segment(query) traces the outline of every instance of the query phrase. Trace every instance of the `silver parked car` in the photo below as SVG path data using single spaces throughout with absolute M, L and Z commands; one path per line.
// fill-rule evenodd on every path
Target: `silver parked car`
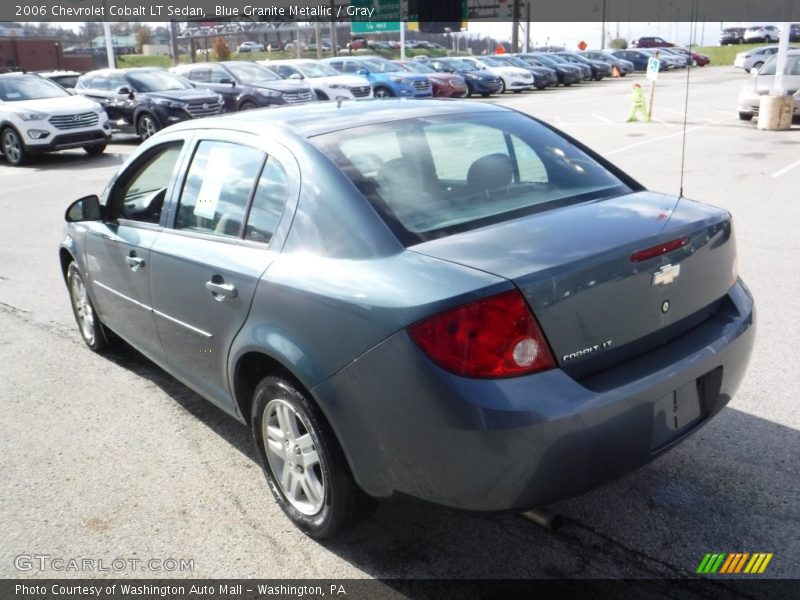
M 754 68 L 761 68 L 772 56 L 776 54 L 778 50 L 778 45 L 768 46 L 760 47 L 738 53 L 735 58 L 733 66 L 741 68 L 748 72 Z
M 777 56 L 773 56 L 743 87 L 738 96 L 738 114 L 740 119 L 747 121 L 758 115 L 760 100 L 763 95 L 769 94 L 774 84 L 777 65 Z M 787 57 L 787 62 L 784 71 L 784 84 L 788 94 L 795 96 L 794 117 L 800 116 L 800 50 L 789 50 Z

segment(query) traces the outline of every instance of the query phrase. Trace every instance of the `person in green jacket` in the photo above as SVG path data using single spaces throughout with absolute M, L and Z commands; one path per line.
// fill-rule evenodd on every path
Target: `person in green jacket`
M 640 84 L 635 82 L 632 89 L 632 105 L 626 122 L 642 121 L 649 122 L 649 119 L 645 96 Z

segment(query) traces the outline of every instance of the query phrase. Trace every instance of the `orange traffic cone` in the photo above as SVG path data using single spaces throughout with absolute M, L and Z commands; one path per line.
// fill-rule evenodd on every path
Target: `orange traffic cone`
M 620 72 L 617 66 L 613 64 L 612 68 L 612 72 L 611 74 L 613 78 L 620 78 L 621 76 Z

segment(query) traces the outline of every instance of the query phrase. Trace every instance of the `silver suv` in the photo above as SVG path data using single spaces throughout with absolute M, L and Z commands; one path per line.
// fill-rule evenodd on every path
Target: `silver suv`
M 15 73 L 0 75 L 0 149 L 7 162 L 15 166 L 22 165 L 31 154 L 81 147 L 90 155 L 102 154 L 112 134 L 106 113 L 99 104 L 84 97 L 72 95 L 58 85 L 39 75 Z

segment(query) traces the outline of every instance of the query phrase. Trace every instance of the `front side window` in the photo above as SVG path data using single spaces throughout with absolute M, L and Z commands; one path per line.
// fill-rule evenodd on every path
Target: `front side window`
M 262 152 L 253 148 L 232 143 L 215 141 L 202 141 L 195 151 L 180 198 L 175 228 L 227 237 L 240 237 L 247 207 L 265 158 Z
M 523 115 L 494 113 L 490 115 L 471 115 L 432 117 L 396 121 L 325 134 L 312 139 L 349 177 L 404 244 L 409 245 L 502 221 L 561 205 L 630 193 L 631 187 L 568 141 L 546 127 Z
M 158 225 L 167 190 L 182 148 L 181 142 L 162 146 L 145 157 L 120 178 L 120 183 L 113 194 L 111 217 Z

